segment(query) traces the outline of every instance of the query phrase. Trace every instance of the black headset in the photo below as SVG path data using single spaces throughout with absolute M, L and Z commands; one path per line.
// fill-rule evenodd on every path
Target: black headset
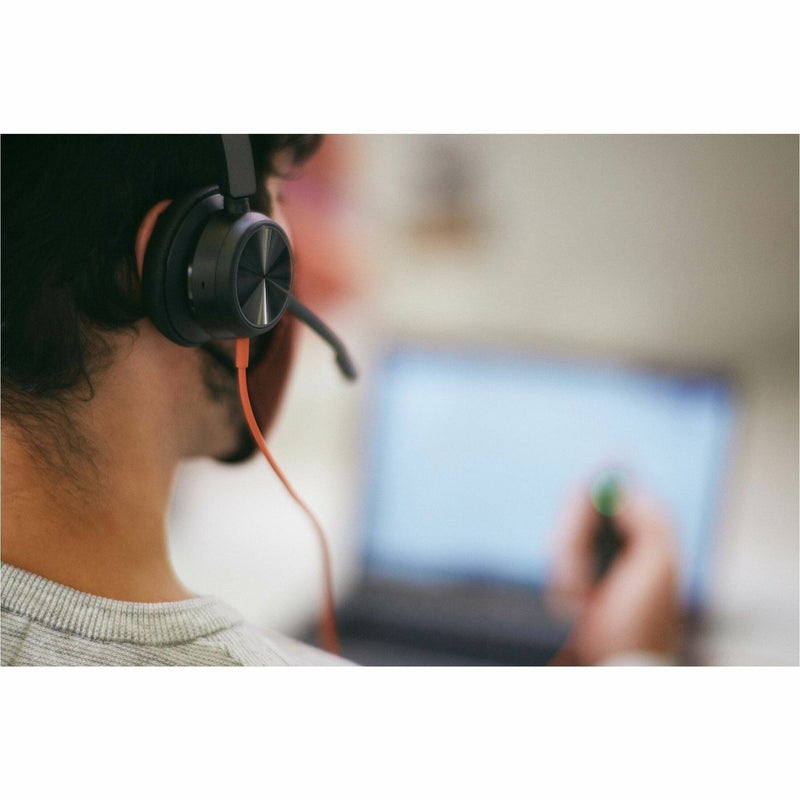
M 215 339 L 255 338 L 271 330 L 287 311 L 310 327 L 333 348 L 340 371 L 349 381 L 356 378 L 356 370 L 341 340 L 318 318 L 292 295 L 293 265 L 292 251 L 285 231 L 269 217 L 250 210 L 249 197 L 257 193 L 257 178 L 249 135 L 221 135 L 216 138 L 220 185 L 203 188 L 174 201 L 159 215 L 144 255 L 142 285 L 145 309 L 158 330 L 172 341 L 183 346 L 203 346 Z

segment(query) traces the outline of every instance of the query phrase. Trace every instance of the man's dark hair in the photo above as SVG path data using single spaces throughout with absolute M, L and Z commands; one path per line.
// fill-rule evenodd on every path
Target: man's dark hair
M 3 415 L 19 421 L 42 413 L 42 400 L 67 408 L 66 397 L 92 397 L 91 377 L 109 352 L 102 333 L 127 329 L 144 316 L 133 247 L 139 225 L 148 210 L 159 200 L 177 197 L 204 186 L 219 183 L 212 135 L 3 135 L 2 142 L 2 384 Z M 287 150 L 296 164 L 309 156 L 317 147 L 321 137 L 306 135 L 260 135 L 251 137 L 256 168 L 263 174 L 275 173 L 275 156 Z M 262 180 L 258 209 L 269 214 L 269 199 Z

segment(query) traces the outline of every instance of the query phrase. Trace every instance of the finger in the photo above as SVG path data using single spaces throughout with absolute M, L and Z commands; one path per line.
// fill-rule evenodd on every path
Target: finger
M 671 552 L 675 546 L 675 527 L 664 508 L 651 497 L 641 492 L 636 492 L 626 497 L 620 509 L 614 516 L 614 522 L 620 534 L 625 540 L 627 545 L 626 549 L 633 555 L 650 551 Z
M 560 520 L 556 528 L 554 553 L 550 583 L 553 590 L 557 592 L 580 595 L 587 591 L 591 583 L 591 551 L 592 539 L 596 525 L 596 512 L 592 506 L 588 486 L 582 485 L 574 490 L 563 508 Z

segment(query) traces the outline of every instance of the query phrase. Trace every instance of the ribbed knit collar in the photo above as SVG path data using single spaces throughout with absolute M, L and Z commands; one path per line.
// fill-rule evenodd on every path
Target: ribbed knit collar
M 151 645 L 167 645 L 183 643 L 241 624 L 242 618 L 236 611 L 213 597 L 200 597 L 178 602 L 146 603 L 118 601 L 81 592 L 7 564 L 3 562 L 0 575 L 0 590 L 3 610 L 18 614 L 54 629 L 97 641 L 133 643 Z

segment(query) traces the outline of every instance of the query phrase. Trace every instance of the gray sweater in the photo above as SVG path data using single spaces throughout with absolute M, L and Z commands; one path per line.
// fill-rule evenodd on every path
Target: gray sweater
M 0 631 L 0 662 L 4 665 L 62 665 L 157 666 L 290 665 L 301 666 L 350 665 L 346 661 L 272 631 L 263 631 L 246 624 L 238 613 L 214 597 L 200 597 L 178 602 L 150 603 L 123 602 L 84 593 L 3 563 L 0 588 L 2 607 Z

